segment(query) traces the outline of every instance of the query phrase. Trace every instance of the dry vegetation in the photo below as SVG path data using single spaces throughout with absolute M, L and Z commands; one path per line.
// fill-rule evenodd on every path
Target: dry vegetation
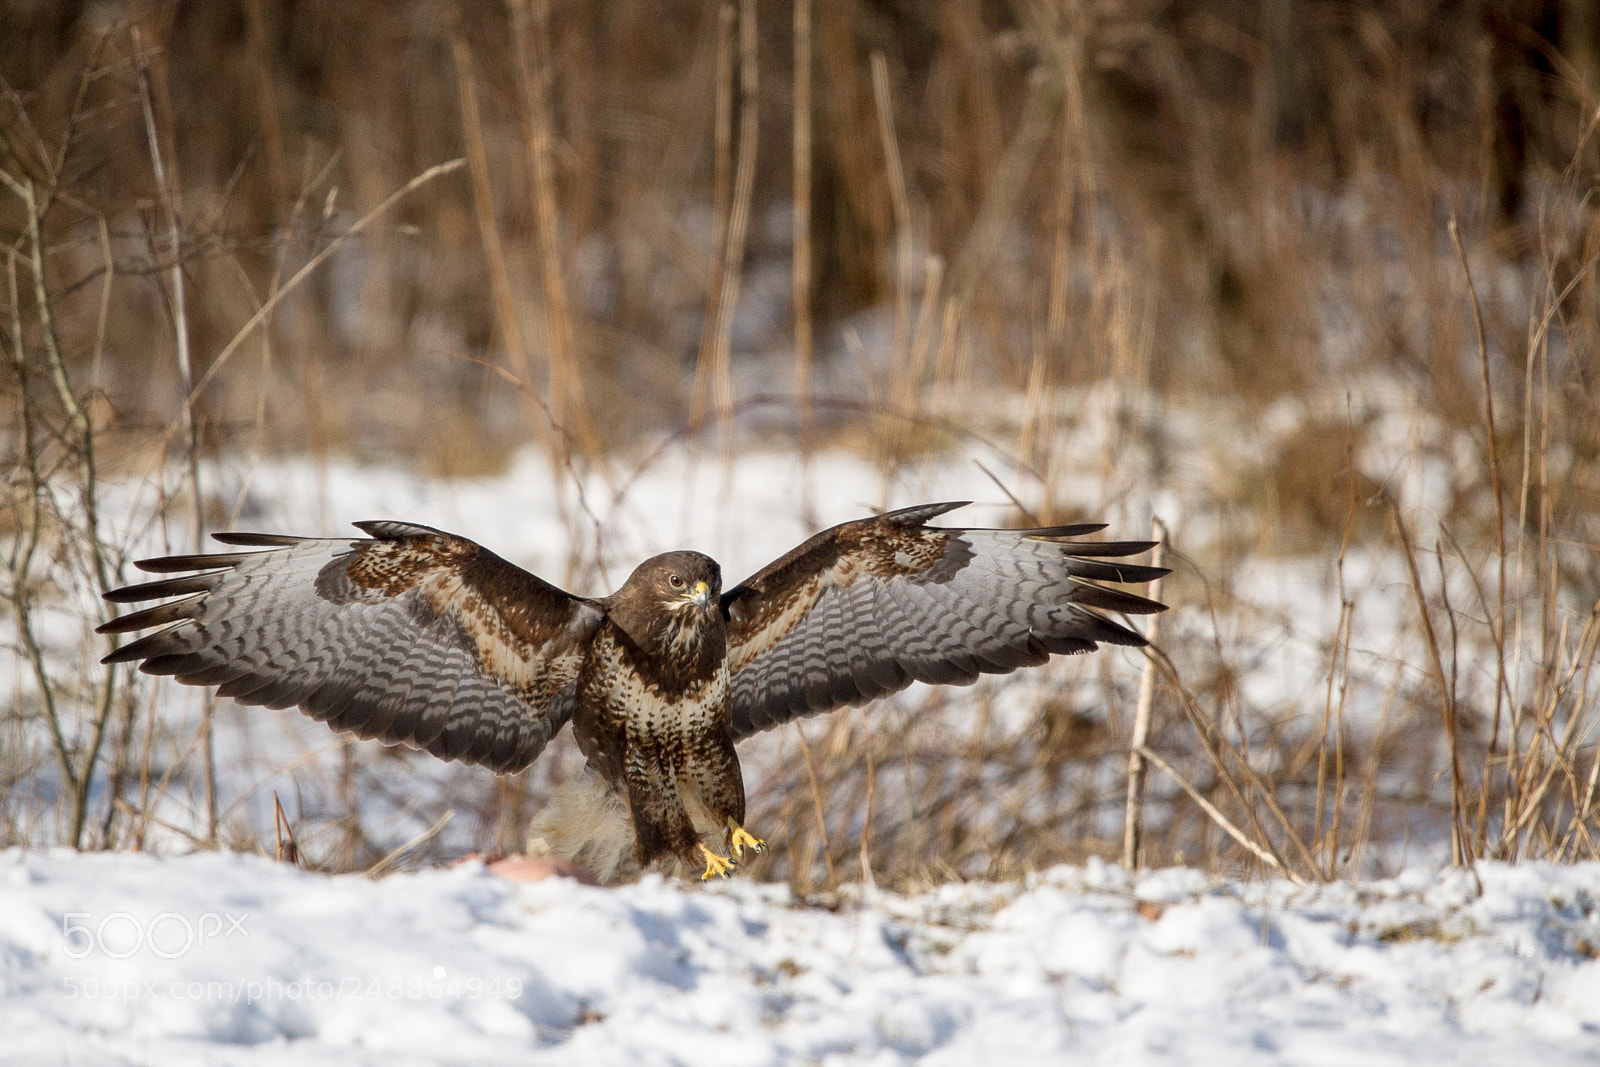
M 0 291 L 7 425 L 3 604 L 17 666 L 0 737 L 0 841 L 140 847 L 159 799 L 186 782 L 196 842 L 270 843 L 273 828 L 219 820 L 208 713 L 197 731 L 155 722 L 149 690 L 91 664 L 106 649 L 85 637 L 79 670 L 50 655 L 51 617 L 120 580 L 129 531 L 108 529 L 97 505 L 107 472 L 159 477 L 163 528 L 179 548 L 238 512 L 202 483 L 210 457 L 346 454 L 445 475 L 489 473 L 530 443 L 566 476 L 620 488 L 628 461 L 665 437 L 707 446 L 858 450 L 892 473 L 981 437 L 1012 457 L 1005 481 L 1038 517 L 1076 519 L 1075 479 L 1101 479 L 1100 508 L 1124 529 L 1182 504 L 1170 545 L 1164 654 L 1153 657 L 1143 860 L 1279 867 L 1307 880 L 1384 868 L 1414 842 L 1450 841 L 1453 858 L 1600 858 L 1595 664 L 1600 636 L 1600 207 L 1600 26 L 1583 3 L 1333 4 L 1294 0 L 700 3 L 372 0 L 87 5 L 49 0 L 0 8 Z M 784 844 L 767 870 L 806 887 L 862 874 L 899 882 L 1015 872 L 1096 852 L 1115 856 L 1138 682 L 1089 662 L 1036 702 L 1030 726 L 1009 729 L 979 690 L 979 723 L 953 741 L 930 708 L 904 704 L 790 733 L 757 798 L 758 822 Z M 337 868 L 370 864 L 386 850 L 361 834 L 361 791 L 410 765 L 367 753 L 345 756 L 337 800 L 300 826 L 304 858 Z M 1262 698 L 1251 682 L 1297 624 L 1296 611 L 1335 619 L 1315 638 L 1320 674 L 1290 700 Z M 473 778 L 483 844 L 511 835 L 546 776 L 501 787 Z M 1264 566 L 1320 574 L 1294 608 L 1260 594 Z M 1398 604 L 1372 638 L 1357 623 Z

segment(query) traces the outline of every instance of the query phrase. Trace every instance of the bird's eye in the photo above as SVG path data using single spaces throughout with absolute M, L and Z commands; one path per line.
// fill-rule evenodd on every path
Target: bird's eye
M 682 588 L 684 585 L 684 580 L 678 575 L 674 573 L 668 576 L 669 583 L 675 588 Z

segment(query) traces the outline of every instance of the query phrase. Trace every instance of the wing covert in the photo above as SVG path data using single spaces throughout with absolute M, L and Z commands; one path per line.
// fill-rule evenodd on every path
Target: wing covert
M 1051 655 L 1091 651 L 1101 643 L 1140 647 L 1145 638 L 1099 612 L 1143 614 L 1165 610 L 1160 603 L 1096 582 L 1147 582 L 1168 572 L 1164 569 L 1113 561 L 1154 547 L 1148 542 L 1093 542 L 1079 539 L 1105 527 L 1095 524 L 1023 530 L 994 530 L 929 527 L 925 521 L 963 505 L 951 503 L 919 506 L 837 526 L 820 533 L 724 595 L 733 696 L 734 734 L 738 739 L 798 717 L 870 701 L 916 682 L 970 684 L 980 676 L 1045 663 Z
M 599 608 L 519 569 L 474 542 L 426 527 L 396 522 L 356 523 L 370 538 L 314 539 L 250 533 L 214 534 L 222 543 L 265 550 L 165 557 L 136 564 L 150 573 L 201 572 L 113 590 L 106 599 L 121 603 L 180 597 L 109 621 L 98 632 L 121 633 L 168 625 L 111 653 L 106 662 L 139 662 L 141 671 L 196 685 L 211 685 L 240 703 L 278 708 L 297 707 L 333 728 L 509 773 L 527 766 L 572 714 L 573 687 L 587 646 L 601 618 Z

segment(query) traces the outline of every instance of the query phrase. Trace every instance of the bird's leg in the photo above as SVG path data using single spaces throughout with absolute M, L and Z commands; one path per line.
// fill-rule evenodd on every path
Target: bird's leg
M 731 735 L 713 732 L 700 738 L 700 742 L 677 773 L 677 783 L 692 808 L 700 814 L 702 827 L 724 821 L 727 857 L 718 856 L 702 843 L 701 851 L 707 855 L 707 869 L 704 878 L 726 873 L 711 857 L 737 867 L 747 848 L 760 853 L 766 845 L 739 826 L 745 812 L 745 801 L 740 770 Z
M 702 877 L 725 876 L 737 865 L 733 859 L 715 854 L 702 844 L 673 779 L 672 771 L 658 762 L 637 755 L 635 751 L 625 765 L 630 807 L 636 838 L 636 857 L 641 868 L 646 868 L 663 854 L 674 854 L 691 867 L 704 859 L 706 866 Z
M 727 817 L 729 848 L 731 855 L 737 859 L 742 858 L 743 852 L 747 848 L 756 853 L 764 852 L 766 848 L 765 841 L 755 837 L 743 828 L 733 817 Z
M 697 847 L 706 860 L 706 868 L 700 879 L 704 881 L 716 877 L 726 878 L 738 865 L 736 860 L 720 855 L 702 843 Z

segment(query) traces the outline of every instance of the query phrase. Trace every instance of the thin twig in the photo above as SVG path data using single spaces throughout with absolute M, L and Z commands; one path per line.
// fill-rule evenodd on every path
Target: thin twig
M 1145 769 L 1142 753 L 1148 739 L 1154 699 L 1156 666 L 1154 659 L 1147 658 L 1142 670 L 1128 757 L 1122 864 L 1129 872 L 1137 869 L 1141 845 Z M 1151 566 L 1161 567 L 1169 529 L 1159 517 L 1152 521 L 1152 537 L 1156 542 L 1151 557 Z M 1145 637 L 1150 643 L 1159 642 L 1161 615 L 1151 617 Z M 1150 584 L 1148 596 L 1153 600 L 1160 601 L 1163 579 L 1159 576 Z
M 197 398 L 189 339 L 186 289 L 183 272 L 183 248 L 176 181 L 170 181 L 155 112 L 155 92 L 148 59 L 137 24 L 132 28 L 142 109 L 152 170 L 166 216 L 170 249 L 170 306 L 179 374 L 186 398 L 180 408 L 180 424 L 184 435 L 186 471 L 192 507 L 192 551 L 199 554 L 204 548 L 204 503 L 201 490 L 195 406 Z M 214 733 L 215 693 L 208 690 L 202 701 L 202 757 L 208 840 L 216 844 L 218 804 Z M 166 93 L 162 93 L 162 104 L 167 105 Z
M 886 390 L 889 410 L 912 411 L 911 397 L 914 386 L 910 369 L 911 332 L 910 299 L 915 243 L 911 207 L 895 125 L 886 58 L 880 50 L 871 55 L 871 75 L 875 107 L 889 188 L 895 229 L 894 322 L 893 346 L 890 361 L 890 378 Z M 903 455 L 907 427 L 902 423 L 891 424 L 887 459 L 892 465 Z
M 1483 782 L 1487 785 L 1497 751 L 1505 703 L 1507 680 L 1507 652 L 1505 639 L 1507 595 L 1507 565 L 1508 557 L 1505 506 L 1493 392 L 1482 311 L 1473 280 L 1470 265 L 1461 240 L 1456 219 L 1453 213 L 1448 223 L 1448 230 L 1465 278 L 1472 309 L 1478 350 L 1491 485 L 1495 501 L 1498 587 L 1498 610 L 1489 620 L 1491 636 L 1496 646 L 1496 686 L 1491 739 L 1484 758 Z M 1489 790 L 1485 787 L 1479 791 L 1476 840 L 1480 855 L 1487 838 L 1487 811 Z
M 274 790 L 273 795 L 274 829 L 275 835 L 275 859 L 298 867 L 300 859 L 300 849 L 289 820 L 281 804 L 278 794 Z
M 1161 757 L 1146 747 L 1140 747 L 1138 754 L 1170 777 L 1213 821 L 1221 829 L 1264 864 L 1281 873 L 1291 881 L 1304 884 L 1304 879 L 1285 866 L 1271 853 L 1250 839 L 1175 769 Z
M 494 185 L 490 172 L 479 104 L 474 59 L 466 41 L 458 29 L 451 37 L 452 52 L 456 69 L 463 138 L 473 197 L 473 208 L 488 270 L 496 316 L 512 369 L 521 380 L 532 382 L 530 346 L 526 338 L 523 321 L 512 285 L 507 257 L 495 213 Z M 535 419 L 534 431 L 544 437 L 543 428 Z
M 1247 801 L 1244 790 L 1235 779 L 1233 771 L 1215 742 L 1214 736 L 1230 747 L 1235 764 L 1275 818 L 1280 829 L 1299 854 L 1307 869 L 1314 873 L 1317 869 L 1314 857 L 1277 801 L 1272 790 L 1262 781 L 1245 754 L 1226 738 L 1218 724 L 1205 716 L 1193 695 L 1183 683 L 1176 666 L 1160 647 L 1151 644 L 1142 650 L 1146 656 L 1155 660 L 1179 696 L 1180 703 L 1191 723 L 1205 753 L 1220 777 L 1264 841 L 1267 849 L 1276 853 L 1253 805 Z
M 439 834 L 456 813 L 453 808 L 444 812 L 430 827 L 390 852 L 366 870 L 365 874 L 369 879 L 378 880 L 396 868 L 405 854 L 430 840 Z
M 811 793 L 812 807 L 816 822 L 816 828 L 828 878 L 830 891 L 838 891 L 838 881 L 832 857 L 826 822 L 824 805 L 815 763 L 809 744 L 799 723 L 795 722 L 795 732 L 800 744 L 807 771 Z M 809 884 L 809 870 L 805 879 Z
M 813 510 L 810 472 L 813 446 L 814 416 L 812 397 L 814 347 L 812 305 L 812 225 L 811 221 L 812 169 L 811 81 L 812 69 L 811 21 L 813 0 L 794 0 L 794 63 L 792 220 L 793 234 L 792 290 L 795 333 L 795 372 L 802 493 L 800 513 L 809 519 Z
M 1440 712 L 1446 734 L 1451 766 L 1452 862 L 1458 866 L 1474 866 L 1473 857 L 1465 839 L 1464 814 L 1465 787 L 1460 766 L 1457 710 L 1445 672 L 1438 640 L 1422 586 L 1409 531 L 1404 521 L 1398 501 L 1391 495 L 1386 495 L 1400 539 L 1418 614 L 1424 630 L 1424 636 L 1429 655 L 1429 667 L 1437 688 L 1441 705 Z
M 22 198 L 27 216 L 27 230 L 35 304 L 47 365 L 57 398 L 76 434 L 73 444 L 77 457 L 83 513 L 82 539 L 87 551 L 97 592 L 104 593 L 113 587 L 113 570 L 108 559 L 99 510 L 99 485 L 93 421 L 77 396 L 68 377 L 48 287 L 42 216 L 33 180 L 25 178 L 19 181 L 0 169 L 0 178 Z M 69 845 L 82 848 L 94 771 L 100 755 L 115 700 L 115 667 L 107 667 L 101 675 L 90 725 L 90 736 L 75 776 L 68 775 L 71 791 Z M 15 358 L 22 358 L 20 344 Z M 113 638 L 109 648 L 114 649 L 117 643 Z
M 13 540 L 13 550 L 8 560 L 11 585 L 11 601 L 17 636 L 39 692 L 45 718 L 50 729 L 53 749 L 70 794 L 77 794 L 77 772 L 61 721 L 53 685 L 34 623 L 33 560 L 38 548 L 43 519 L 42 496 L 46 489 L 35 426 L 17 277 L 16 251 L 7 249 L 9 300 L 12 334 L 10 358 L 17 385 L 17 420 L 22 456 L 21 469 L 27 478 L 26 509 Z M 0 169 L 0 177 L 11 178 Z
M 872 733 L 870 723 L 864 710 L 858 709 L 865 740 L 864 749 L 866 764 L 866 798 L 859 844 L 859 860 L 863 883 L 871 889 L 876 885 L 873 873 L 869 840 L 872 823 L 875 795 L 875 762 Z
M 263 324 L 280 303 L 348 241 L 354 238 L 417 189 L 435 179 L 465 167 L 468 163 L 463 157 L 431 166 L 413 178 L 343 232 L 338 234 L 269 297 L 239 329 L 213 360 L 191 394 L 191 398 L 206 387 L 232 354 L 244 343 L 255 329 Z M 175 424 L 166 431 L 169 438 L 175 429 Z

